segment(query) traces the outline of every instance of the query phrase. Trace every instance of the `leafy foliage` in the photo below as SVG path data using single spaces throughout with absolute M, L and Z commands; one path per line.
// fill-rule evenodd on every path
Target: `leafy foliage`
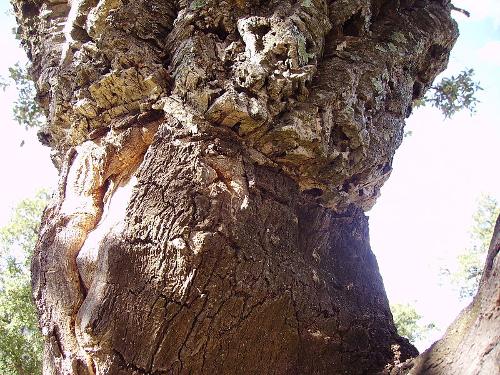
M 0 367 L 0 374 L 7 375 L 41 374 L 42 341 L 31 296 L 30 274 L 29 270 L 32 253 L 37 238 L 41 214 L 47 202 L 48 196 L 46 192 L 39 192 L 35 198 L 23 200 L 15 209 L 10 222 L 4 227 L 0 228 Z
M 415 103 L 417 107 L 421 105 L 429 104 L 438 109 L 444 114 L 445 118 L 450 118 L 459 111 L 466 108 L 471 114 L 475 112 L 475 108 L 478 101 L 476 93 L 482 89 L 479 83 L 473 80 L 474 73 L 474 69 L 465 69 L 457 77 L 453 76 L 444 78 L 437 84 L 431 87 L 426 96 Z
M 2 76 L 0 76 L 0 88 L 1 88 L 5 91 L 9 85 L 9 82 Z
M 424 339 L 428 332 L 435 329 L 435 325 L 431 323 L 427 325 L 418 324 L 422 317 L 411 304 L 391 304 L 391 309 L 396 327 L 399 335 L 407 338 L 410 342 L 414 343 L 418 340 Z
M 497 217 L 500 213 L 500 204 L 491 196 L 485 195 L 480 198 L 478 203 L 478 207 L 473 217 L 473 225 L 471 231 L 471 243 L 470 247 L 457 256 L 458 265 L 458 269 L 454 271 L 446 269 L 441 272 L 448 274 L 452 283 L 459 288 L 460 298 L 466 298 L 474 296 L 478 288 L 484 265 L 485 258 L 487 253 Z
M 44 123 L 45 119 L 43 112 L 36 99 L 36 89 L 34 83 L 31 78 L 28 71 L 28 66 L 23 66 L 19 63 L 16 63 L 15 65 L 9 68 L 9 79 L 14 82 L 15 85 L 18 92 L 18 97 L 14 104 L 13 110 L 13 114 L 16 121 L 27 129 L 30 128 L 39 128 Z M 0 80 L 0 87 L 5 90 L 11 83 L 2 77 Z

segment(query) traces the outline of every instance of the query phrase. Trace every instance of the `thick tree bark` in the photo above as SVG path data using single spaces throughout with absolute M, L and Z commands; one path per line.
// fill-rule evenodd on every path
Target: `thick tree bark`
M 305 0 L 301 1 L 215 0 L 172 1 L 78 0 L 13 0 L 21 32 L 32 62 L 40 99 L 47 112 L 49 123 L 40 133 L 41 140 L 52 147 L 54 161 L 61 173 L 60 190 L 46 211 L 33 265 L 33 288 L 45 341 L 45 374 L 261 374 L 375 374 L 417 354 L 416 350 L 396 333 L 375 259 L 369 247 L 367 219 L 362 212 L 373 205 L 381 186 L 390 173 L 393 154 L 401 142 L 405 117 L 411 112 L 412 100 L 421 96 L 444 67 L 457 34 L 447 1 Z

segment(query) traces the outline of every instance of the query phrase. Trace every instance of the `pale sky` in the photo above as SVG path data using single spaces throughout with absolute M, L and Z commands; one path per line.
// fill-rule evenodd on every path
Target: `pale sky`
M 413 303 L 426 321 L 436 322 L 442 330 L 435 332 L 426 342 L 420 343 L 419 348 L 423 349 L 439 336 L 464 305 L 449 287 L 439 285 L 439 266 L 454 259 L 467 245 L 477 198 L 483 193 L 488 193 L 500 200 L 500 175 L 499 171 L 500 125 L 498 110 L 500 102 L 500 0 L 455 0 L 454 4 L 471 12 L 471 18 L 455 13 L 461 32 L 461 36 L 452 54 L 449 68 L 443 75 L 458 74 L 463 68 L 473 68 L 484 90 L 479 93 L 480 103 L 474 116 L 464 113 L 457 115 L 451 120 L 443 121 L 443 115 L 431 108 L 417 109 L 407 122 L 407 129 L 414 133 L 405 139 L 395 157 L 393 174 L 382 189 L 382 194 L 375 207 L 369 212 L 372 249 L 376 254 L 390 302 Z M 41 187 L 53 187 L 56 181 L 56 174 L 49 158 L 49 150 L 39 145 L 33 132 L 26 132 L 12 120 L 11 106 L 16 94 L 14 90 L 7 90 L 6 94 L 0 91 L 0 130 L 3 136 L 0 140 L 0 174 L 2 178 L 0 200 L 0 226 L 7 221 L 11 209 L 21 199 L 32 196 Z M 0 3 L 0 50 L 4 52 L 0 64 L 0 75 L 8 76 L 7 69 L 18 61 L 24 61 L 26 57 L 11 33 L 14 24 L 13 17 L 6 15 L 9 5 L 5 0 Z M 19 146 L 22 140 L 26 142 L 23 148 Z

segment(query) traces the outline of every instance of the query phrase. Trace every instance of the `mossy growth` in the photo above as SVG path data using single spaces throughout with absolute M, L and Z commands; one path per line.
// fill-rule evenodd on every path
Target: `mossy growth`
M 193 0 L 195 1 L 191 2 L 190 7 L 191 10 L 196 10 L 201 8 L 205 6 L 206 4 L 206 0 Z
M 313 53 L 308 53 L 307 50 L 307 43 L 305 38 L 303 35 L 299 34 L 297 37 L 297 51 L 298 55 L 299 65 L 304 66 L 302 65 L 307 65 L 309 61 L 310 60 L 315 58 L 315 54 Z

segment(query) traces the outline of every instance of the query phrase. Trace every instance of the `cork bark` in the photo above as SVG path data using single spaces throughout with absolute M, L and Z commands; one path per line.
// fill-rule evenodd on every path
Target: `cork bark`
M 371 208 L 391 170 L 392 156 L 402 140 L 404 120 L 411 112 L 412 102 L 422 95 L 445 65 L 458 32 L 447 1 L 315 0 L 290 1 L 226 0 L 72 0 L 13 0 L 23 41 L 33 64 L 39 99 L 49 120 L 39 134 L 40 140 L 52 148 L 53 160 L 60 172 L 60 186 L 45 214 L 32 268 L 34 296 L 45 341 L 44 374 L 376 374 L 418 354 L 413 346 L 396 334 L 376 260 L 369 247 L 368 224 L 363 211 Z

